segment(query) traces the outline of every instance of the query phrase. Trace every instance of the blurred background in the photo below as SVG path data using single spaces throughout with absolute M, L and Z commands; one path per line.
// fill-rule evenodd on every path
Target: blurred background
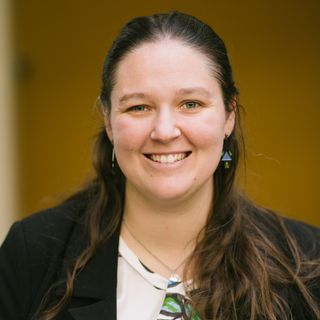
M 100 74 L 105 54 L 122 25 L 134 16 L 177 10 L 192 14 L 211 25 L 226 42 L 245 113 L 243 118 L 245 127 L 247 162 L 246 173 L 241 175 L 240 184 L 254 200 L 285 215 L 320 226 L 320 218 L 318 206 L 320 173 L 319 128 L 320 104 L 319 86 L 320 62 L 320 4 L 319 0 L 221 1 L 111 1 L 93 0 L 89 1 L 63 0 L 0 0 L 0 7 L 0 178 L 0 242 L 12 222 L 58 202 L 92 176 L 91 161 L 91 151 L 95 134 L 102 122 L 94 106 L 100 88 Z

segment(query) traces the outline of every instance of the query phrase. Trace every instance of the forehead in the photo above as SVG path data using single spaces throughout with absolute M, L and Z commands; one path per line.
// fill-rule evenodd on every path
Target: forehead
M 122 59 L 117 67 L 115 75 L 115 85 L 112 94 L 123 93 L 132 90 L 147 90 L 158 89 L 162 91 L 167 91 L 171 89 L 178 90 L 183 87 L 208 87 L 217 86 L 218 82 L 216 78 L 213 64 L 205 54 L 194 48 L 185 44 L 178 40 L 168 39 L 164 39 L 154 42 L 145 43 L 139 46 L 129 53 Z

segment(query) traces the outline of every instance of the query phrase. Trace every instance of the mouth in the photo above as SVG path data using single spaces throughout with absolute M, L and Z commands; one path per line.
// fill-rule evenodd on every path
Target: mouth
M 163 154 L 144 154 L 147 158 L 155 162 L 166 164 L 169 164 L 177 162 L 182 160 L 188 157 L 191 153 L 192 152 L 179 152 L 181 153 Z

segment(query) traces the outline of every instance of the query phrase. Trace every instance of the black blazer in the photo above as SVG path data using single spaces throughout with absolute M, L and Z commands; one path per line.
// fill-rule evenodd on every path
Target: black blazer
M 65 264 L 73 260 L 85 246 L 84 228 L 81 222 L 85 206 L 83 202 L 76 201 L 53 208 L 27 218 L 13 225 L 1 248 L 0 255 L 0 320 L 23 320 L 30 319 L 39 306 L 42 299 L 52 284 L 56 283 L 57 279 L 65 279 Z M 75 282 L 73 297 L 68 305 L 56 319 L 60 320 L 116 320 L 116 292 L 117 276 L 118 242 L 119 236 L 116 234 L 103 246 L 99 250 L 78 276 Z M 64 289 L 64 285 L 60 285 L 54 289 L 50 300 L 59 299 Z
M 65 266 L 76 257 L 82 251 L 86 244 L 85 232 L 82 220 L 86 205 L 84 201 L 76 200 L 41 212 L 14 224 L 0 250 L 0 320 L 29 320 L 38 308 L 41 301 L 50 287 L 60 279 L 65 279 Z M 61 320 L 116 320 L 116 296 L 119 229 L 115 235 L 99 248 L 95 255 L 79 274 L 75 280 L 73 295 L 67 306 L 56 319 Z M 320 230 L 296 221 L 288 220 L 287 224 L 290 231 L 302 245 L 303 249 L 311 252 L 311 247 L 320 257 Z M 291 290 L 288 294 L 293 307 L 294 319 L 305 320 L 310 320 L 301 302 L 301 298 L 295 290 Z M 62 283 L 53 289 L 50 301 L 54 302 L 61 297 L 64 287 Z M 313 292 L 320 299 L 320 285 L 319 281 L 313 285 Z

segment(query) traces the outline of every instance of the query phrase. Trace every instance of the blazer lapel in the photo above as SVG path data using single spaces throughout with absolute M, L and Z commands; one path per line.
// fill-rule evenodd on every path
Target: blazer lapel
M 96 253 L 88 263 L 75 278 L 73 294 L 69 305 L 68 311 L 75 320 L 116 320 L 116 299 L 117 277 L 118 252 L 119 238 L 119 229 L 112 237 L 99 247 Z M 71 258 L 78 255 L 82 250 L 84 246 L 79 240 L 84 237 L 78 237 L 80 231 L 83 235 L 83 230 L 75 230 L 69 248 L 66 253 L 67 261 Z M 62 290 L 64 291 L 65 286 L 59 286 L 56 291 L 57 295 Z M 73 304 L 72 300 L 76 300 L 81 301 L 79 308 L 79 303 Z M 79 229 L 78 225 L 75 229 Z

